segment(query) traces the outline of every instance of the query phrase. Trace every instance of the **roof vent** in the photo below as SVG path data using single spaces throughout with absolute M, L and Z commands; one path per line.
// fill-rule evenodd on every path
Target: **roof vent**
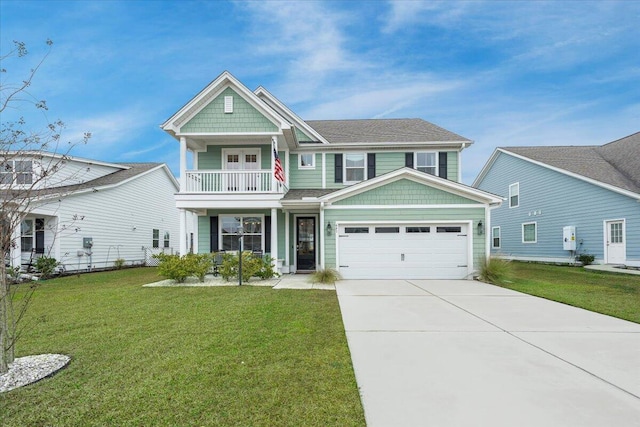
M 224 113 L 233 113 L 233 96 L 225 96 L 224 99 Z

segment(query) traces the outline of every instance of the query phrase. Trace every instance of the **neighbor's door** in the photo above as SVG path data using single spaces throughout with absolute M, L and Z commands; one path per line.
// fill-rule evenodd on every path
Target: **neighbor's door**
M 296 252 L 296 261 L 297 271 L 314 271 L 316 266 L 315 264 L 316 254 L 316 244 L 315 240 L 316 221 L 315 217 L 297 217 L 296 222 L 297 233 Z
M 619 220 L 617 221 L 608 221 L 606 224 L 606 263 L 611 264 L 624 264 L 626 256 L 624 229 L 624 221 Z

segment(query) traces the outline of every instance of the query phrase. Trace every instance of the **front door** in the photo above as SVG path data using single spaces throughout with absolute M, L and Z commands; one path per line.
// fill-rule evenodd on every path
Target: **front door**
M 624 221 L 620 220 L 615 221 L 606 221 L 606 263 L 611 264 L 624 264 L 626 256 L 624 229 Z
M 224 150 L 224 169 L 228 171 L 238 171 L 238 173 L 229 172 L 226 176 L 226 183 L 225 187 L 226 191 L 256 191 L 259 183 L 259 174 L 251 174 L 243 171 L 260 170 L 260 148 L 256 149 L 230 150 Z
M 296 249 L 297 247 L 296 257 L 297 271 L 314 271 L 316 266 L 315 260 L 316 258 L 316 244 L 315 239 L 316 221 L 315 217 L 297 217 L 296 222 L 297 236 Z

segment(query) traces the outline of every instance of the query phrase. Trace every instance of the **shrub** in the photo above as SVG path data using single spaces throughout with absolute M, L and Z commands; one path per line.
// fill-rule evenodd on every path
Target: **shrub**
M 157 254 L 153 256 L 159 260 L 158 273 L 165 278 L 174 280 L 179 283 L 183 283 L 186 279 L 188 277 L 193 274 L 189 267 L 188 262 L 178 255 Z
M 511 271 L 511 263 L 507 260 L 495 257 L 491 257 L 487 260 L 483 260 L 481 263 L 479 279 L 485 282 L 495 284 L 503 284 Z
M 189 253 L 182 259 L 187 263 L 187 268 L 190 273 L 198 278 L 200 282 L 204 282 L 205 276 L 212 268 L 212 258 L 210 254 L 199 254 Z
M 126 262 L 125 260 L 121 258 L 117 258 L 114 262 L 114 267 L 118 270 L 122 269 L 124 266 Z
M 577 260 L 581 262 L 583 266 L 586 266 L 592 264 L 595 259 L 595 255 L 583 253 L 577 256 Z
M 248 282 L 251 277 L 259 277 L 262 279 L 267 279 L 277 275 L 273 268 L 272 262 L 272 258 L 268 257 L 263 258 L 254 255 L 250 252 L 246 251 L 242 253 L 242 278 L 243 282 Z M 219 268 L 219 272 L 223 279 L 229 281 L 234 278 L 238 279 L 239 259 L 237 254 L 224 253 L 222 264 Z
M 35 266 L 36 270 L 40 273 L 40 277 L 43 279 L 47 279 L 54 275 L 56 268 L 59 264 L 55 258 L 46 256 L 41 257 L 36 259 Z
M 328 268 L 318 270 L 312 274 L 310 279 L 312 283 L 334 284 L 336 281 L 341 279 L 340 275 L 335 269 Z

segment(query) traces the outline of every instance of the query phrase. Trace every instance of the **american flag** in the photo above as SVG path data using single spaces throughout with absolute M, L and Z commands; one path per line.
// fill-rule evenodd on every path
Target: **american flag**
M 283 169 L 279 157 L 275 148 L 273 150 L 274 155 L 275 163 L 274 175 L 276 179 L 277 180 L 283 183 L 285 182 L 285 178 Z

